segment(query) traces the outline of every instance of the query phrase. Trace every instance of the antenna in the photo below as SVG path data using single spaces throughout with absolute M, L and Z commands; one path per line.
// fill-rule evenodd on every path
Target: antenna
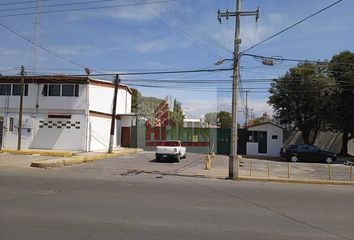
M 40 13 L 39 10 L 40 4 L 40 0 L 36 0 L 36 9 L 35 26 L 34 32 L 33 47 L 33 74 L 36 74 L 37 66 L 37 46 L 38 42 L 39 24 L 39 17 Z

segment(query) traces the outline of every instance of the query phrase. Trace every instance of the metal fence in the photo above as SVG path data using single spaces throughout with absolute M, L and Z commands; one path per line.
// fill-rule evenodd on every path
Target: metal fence
M 353 180 L 353 165 L 335 164 L 311 163 L 297 163 L 277 161 L 247 159 L 243 159 L 241 164 L 240 171 L 240 176 L 273 178 L 305 179 L 318 180 L 328 180 L 349 181 Z

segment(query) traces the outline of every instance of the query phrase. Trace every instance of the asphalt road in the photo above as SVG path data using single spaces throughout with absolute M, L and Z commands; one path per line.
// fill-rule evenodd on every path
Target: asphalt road
M 0 239 L 61 239 L 234 239 L 319 239 L 323 240 L 354 239 L 354 188 L 349 186 L 299 185 L 284 184 L 241 182 L 170 175 L 162 175 L 158 172 L 130 171 L 122 170 L 122 162 L 137 160 L 131 156 L 125 158 L 105 160 L 75 166 L 53 169 L 20 168 L 15 166 L 0 169 Z M 174 171 L 179 169 L 183 163 L 157 163 L 146 161 L 146 168 L 153 164 L 161 164 L 164 169 Z

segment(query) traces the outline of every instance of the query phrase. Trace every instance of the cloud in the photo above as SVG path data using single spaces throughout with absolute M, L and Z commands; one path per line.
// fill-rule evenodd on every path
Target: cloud
M 171 41 L 168 39 L 160 39 L 156 40 L 148 41 L 138 44 L 135 48 L 136 50 L 141 53 L 154 52 L 154 53 L 163 51 L 171 47 Z
M 256 117 L 259 116 L 260 116 L 265 112 L 266 112 L 271 115 L 273 115 L 273 110 L 272 106 L 269 106 L 268 102 L 267 104 L 268 98 L 262 98 L 260 99 L 250 99 L 249 102 L 249 108 L 252 109 Z
M 55 46 L 50 48 L 61 54 L 67 56 L 96 56 L 102 54 L 109 53 L 113 51 L 116 51 L 120 49 L 119 47 L 111 47 L 101 48 L 103 47 L 98 48 L 93 46 L 85 45 L 87 46 L 83 46 L 79 45 L 81 46 L 72 46 L 68 47 L 64 46 Z
M 0 48 L 0 56 L 3 57 L 16 57 L 21 56 L 25 53 L 23 52 L 25 51 L 18 49 L 2 48 Z
M 130 21 L 138 21 L 136 22 L 148 21 L 152 20 L 158 17 L 163 13 L 163 9 L 156 6 L 160 4 L 149 4 L 147 5 L 142 5 L 129 7 L 121 8 L 114 8 L 107 10 L 103 10 L 99 13 L 101 16 L 108 17 L 119 20 Z M 136 3 L 133 0 L 133 4 Z
M 204 114 L 210 112 L 227 111 L 231 111 L 231 98 L 217 98 L 216 93 L 215 93 L 212 99 L 195 100 L 195 99 L 192 100 L 182 101 L 182 105 L 187 114 L 188 117 L 199 117 L 202 115 L 206 115 Z

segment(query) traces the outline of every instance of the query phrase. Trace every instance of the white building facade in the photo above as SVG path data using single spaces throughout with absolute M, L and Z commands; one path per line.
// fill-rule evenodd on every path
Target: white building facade
M 91 151 L 107 149 L 109 142 L 114 84 L 110 82 L 86 77 L 62 76 L 25 76 L 21 141 L 22 148 L 35 149 L 49 149 L 83 151 Z M 17 148 L 20 95 L 20 76 L 0 76 L 0 140 L 3 148 Z M 116 112 L 116 128 L 114 142 L 114 146 L 130 146 L 130 129 L 132 120 L 131 107 L 131 89 L 125 85 L 119 85 Z
M 283 133 L 284 129 L 282 127 L 275 124 L 271 122 L 266 122 L 260 124 L 248 127 L 247 130 L 249 133 L 249 139 L 247 140 L 246 153 L 247 155 L 270 156 L 279 156 L 280 149 L 283 145 Z

